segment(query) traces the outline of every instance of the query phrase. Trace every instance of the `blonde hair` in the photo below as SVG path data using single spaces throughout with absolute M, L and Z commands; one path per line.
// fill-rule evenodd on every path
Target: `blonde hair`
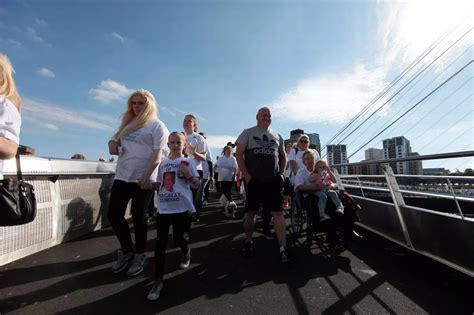
M 174 131 L 170 133 L 168 137 L 168 142 L 171 137 L 172 136 L 176 136 L 180 138 L 182 141 L 184 145 L 186 143 L 186 139 L 185 135 L 182 132 Z
M 119 128 L 117 132 L 113 135 L 112 139 L 117 141 L 127 134 L 128 134 L 143 127 L 148 123 L 152 121 L 157 120 L 158 116 L 157 109 L 157 104 L 155 98 L 152 93 L 144 89 L 140 89 L 132 93 L 128 99 L 127 104 L 127 111 L 123 115 L 121 123 Z M 143 110 L 139 116 L 136 116 L 133 111 L 132 100 L 134 96 L 141 96 L 146 99 L 145 106 Z
M 315 159 L 315 156 L 311 150 L 307 150 L 309 151 L 305 151 L 303 154 L 302 159 L 303 159 L 307 156 L 305 155 L 309 155 L 313 156 L 313 159 Z
M 310 139 L 308 135 L 306 134 L 302 134 L 298 137 L 297 142 L 298 144 L 299 142 L 302 138 L 306 138 L 308 139 L 308 143 L 310 143 Z
M 183 151 L 180 153 L 183 155 L 185 154 L 186 142 L 186 137 L 184 133 L 182 132 L 174 131 L 169 134 L 167 143 L 169 147 L 169 142 L 171 137 L 174 136 L 175 136 L 179 137 L 183 144 Z
M 197 117 L 195 115 L 191 114 L 187 114 L 186 116 L 185 114 L 184 121 L 187 118 L 189 118 L 193 120 L 194 121 L 194 125 L 195 125 L 193 129 L 193 132 L 197 132 L 198 128 L 197 121 Z
M 325 167 L 329 167 L 328 162 L 325 160 L 319 159 L 321 160 L 318 160 L 315 164 L 315 170 L 319 164 L 324 164 Z
M 0 95 L 2 95 L 14 104 L 19 111 L 21 111 L 21 99 L 17 91 L 15 83 L 13 76 L 14 70 L 12 66 L 10 61 L 6 55 L 0 53 Z

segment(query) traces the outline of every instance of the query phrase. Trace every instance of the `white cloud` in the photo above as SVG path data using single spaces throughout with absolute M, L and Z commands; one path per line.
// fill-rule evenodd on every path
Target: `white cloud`
M 97 119 L 91 118 L 88 115 L 81 112 L 72 110 L 44 101 L 33 100 L 28 98 L 24 98 L 23 116 L 24 120 L 37 124 L 43 128 L 47 128 L 53 130 L 75 127 L 81 127 L 99 130 L 105 130 L 109 131 L 115 129 L 110 125 L 103 122 L 103 119 Z
M 28 29 L 27 27 L 27 34 L 29 39 L 38 42 L 44 42 L 43 38 L 37 34 L 36 30 L 33 28 L 29 27 Z
M 366 61 L 356 63 L 353 67 L 345 72 L 326 74 L 302 79 L 293 86 L 284 91 L 266 106 L 271 107 L 275 116 L 283 116 L 291 122 L 309 123 L 314 122 L 336 124 L 342 124 L 348 121 L 364 107 L 387 85 L 389 76 L 394 72 L 405 67 L 413 60 L 449 27 L 456 25 L 462 20 L 462 24 L 457 31 L 450 35 L 451 42 L 473 26 L 464 25 L 472 22 L 466 18 L 466 13 L 472 5 L 470 1 L 462 0 L 454 0 L 454 4 L 446 1 L 437 1 L 421 0 L 408 2 L 378 2 L 377 11 L 377 17 L 378 25 L 373 42 L 375 46 L 375 55 L 362 56 Z M 445 66 L 444 61 L 439 59 L 435 67 L 441 69 Z M 471 45 L 470 40 L 465 40 L 462 45 Z M 430 57 L 422 62 L 430 62 L 435 57 Z M 445 44 L 439 50 L 447 48 Z M 383 110 L 380 114 L 385 115 Z
M 174 108 L 175 111 L 179 113 L 184 115 L 189 114 L 189 112 L 182 110 L 178 108 Z
M 35 18 L 35 26 L 42 27 L 47 27 L 48 25 L 48 24 L 45 20 L 37 18 L 36 20 Z
M 100 102 L 105 104 L 109 104 L 115 101 L 123 100 L 131 94 L 134 90 L 128 88 L 124 85 L 112 80 L 108 79 L 108 80 L 103 81 L 95 88 L 89 89 L 89 95 L 94 99 Z
M 206 135 L 206 139 L 209 147 L 212 149 L 221 149 L 229 142 L 234 142 L 237 138 L 237 136 L 223 135 Z
M 185 111 L 179 108 L 174 107 L 174 108 L 163 106 L 159 106 L 159 111 L 163 111 L 162 112 L 172 116 L 174 117 L 178 116 L 182 116 L 184 118 L 185 115 L 190 114 L 194 115 L 198 120 L 199 121 L 204 121 L 208 120 L 204 117 L 196 113 L 188 111 Z
M 43 68 L 39 69 L 37 73 L 41 76 L 48 78 L 53 78 L 55 77 L 55 73 L 51 70 L 47 68 Z
M 267 106 L 271 107 L 274 116 L 284 116 L 287 121 L 308 123 L 312 122 L 325 123 L 342 123 L 350 119 L 364 107 L 385 85 L 384 80 L 386 73 L 386 69 L 379 67 L 380 68 L 368 69 L 364 64 L 358 64 L 350 71 L 346 73 L 321 75 L 320 77 L 311 78 L 300 82 L 293 88 L 281 94 L 277 99 Z
M 169 108 L 165 106 L 159 106 L 159 113 L 160 111 L 162 112 L 170 115 L 174 117 L 176 117 L 176 112 L 171 108 Z
M 40 126 L 46 129 L 57 131 L 55 130 L 59 130 L 59 127 L 53 124 L 49 123 L 41 123 Z
M 436 1 L 422 0 L 417 1 L 399 2 L 382 2 L 378 9 L 378 28 L 377 37 L 380 43 L 379 52 L 380 62 L 387 64 L 397 64 L 403 66 L 417 58 L 420 54 L 448 30 L 453 30 L 447 35 L 452 40 L 458 37 L 468 28 L 472 28 L 472 14 L 473 6 L 471 0 Z M 460 45 L 464 46 L 471 45 L 471 41 L 467 40 Z M 452 28 L 458 26 L 455 30 Z
M 123 36 L 116 32 L 111 32 L 113 33 L 107 33 L 103 35 L 108 39 L 111 39 L 116 40 L 122 43 L 123 44 L 125 44 L 128 40 L 127 38 Z
M 0 47 L 6 47 L 14 49 L 19 49 L 23 47 L 22 43 L 19 42 L 15 40 L 8 38 L 1 38 L 0 36 Z

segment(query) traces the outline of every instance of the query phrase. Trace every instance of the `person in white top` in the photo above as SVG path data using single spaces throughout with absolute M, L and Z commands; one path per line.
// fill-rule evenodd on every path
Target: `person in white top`
M 288 162 L 293 176 L 296 175 L 297 171 L 305 168 L 302 157 L 305 152 L 308 151 L 312 152 L 313 156 L 315 157 L 315 161 L 319 160 L 320 158 L 319 154 L 316 150 L 309 148 L 310 144 L 310 140 L 308 135 L 302 133 L 299 137 L 295 146 L 291 150 L 288 156 Z
M 234 183 L 234 180 L 237 169 L 237 163 L 236 159 L 232 154 L 232 146 L 225 146 L 223 149 L 223 155 L 217 160 L 216 164 L 218 171 L 218 180 L 220 184 L 221 189 L 221 193 L 220 200 L 225 209 L 225 216 L 235 218 L 235 213 L 236 205 L 232 198 L 231 190 Z M 233 210 L 230 214 L 228 211 L 229 208 Z
M 163 151 L 167 150 L 166 143 L 169 132 L 166 126 L 158 119 L 156 99 L 148 90 L 141 89 L 132 93 L 127 102 L 127 109 L 123 116 L 121 125 L 108 144 L 110 154 L 118 155 L 118 159 L 115 177 L 111 193 L 108 212 L 108 218 L 122 248 L 118 252 L 118 258 L 111 268 L 114 273 L 119 273 L 127 268 L 127 275 L 133 276 L 142 272 L 146 262 L 147 223 L 146 212 L 154 192 L 152 188 L 157 175 L 157 168 L 162 159 Z M 124 217 L 126 209 L 131 198 L 131 211 L 135 237 L 135 246 L 132 241 L 129 227 Z
M 212 154 L 209 146 L 207 146 L 206 159 L 207 160 L 202 162 L 203 170 L 203 180 L 206 180 L 203 191 L 203 196 L 202 201 L 204 206 L 207 205 L 208 201 L 210 184 L 213 180 L 213 171 Z M 207 139 L 204 133 L 203 132 L 199 132 L 200 135 L 204 137 L 204 139 Z
M 20 114 L 21 108 L 21 100 L 16 88 L 15 82 L 13 76 L 14 70 L 7 56 L 1 53 L 0 54 L 0 180 L 3 179 L 4 165 L 4 160 L 8 160 L 14 158 L 18 148 L 21 123 L 22 123 Z
M 314 185 L 311 180 L 311 176 L 315 168 L 315 157 L 311 151 L 306 151 L 303 155 L 303 160 L 306 168 L 299 169 L 295 177 L 295 190 L 302 193 L 302 200 L 299 200 L 300 204 L 307 210 L 307 222 L 308 226 L 307 231 L 307 244 L 311 245 L 313 235 L 315 230 L 314 228 L 319 221 L 324 221 L 331 218 L 325 213 L 325 209 L 322 211 L 318 211 L 319 207 L 318 206 L 319 199 L 318 198 L 318 193 L 322 188 L 318 185 Z M 334 230 L 332 227 L 328 236 L 328 242 L 334 242 Z M 316 216 L 316 210 L 321 214 Z
M 185 237 L 184 233 L 188 231 L 191 223 L 191 214 L 195 212 L 192 195 L 190 188 L 199 186 L 199 175 L 194 164 L 194 160 L 188 157 L 184 157 L 182 153 L 185 145 L 185 138 L 183 134 L 178 132 L 173 132 L 169 135 L 168 146 L 170 150 L 169 156 L 160 164 L 157 178 L 158 200 L 158 213 L 156 223 L 157 236 L 155 250 L 155 273 L 154 284 L 147 297 L 150 300 L 157 300 L 163 287 L 163 279 L 166 249 L 168 240 L 169 227 L 173 226 L 173 239 L 176 245 L 179 246 L 182 252 L 182 257 L 179 268 L 184 270 L 190 266 L 191 250 Z
M 193 194 L 195 209 L 196 209 L 195 220 L 199 222 L 199 217 L 202 206 L 202 199 L 205 183 L 206 185 L 207 180 L 203 178 L 203 168 L 202 164 L 206 161 L 207 149 L 208 146 L 205 138 L 197 133 L 197 117 L 191 114 L 187 114 L 184 118 L 183 122 L 183 126 L 186 138 L 186 146 L 185 148 L 187 156 L 191 157 L 195 161 L 196 167 L 200 176 L 201 180 L 199 187 L 197 189 L 193 189 Z

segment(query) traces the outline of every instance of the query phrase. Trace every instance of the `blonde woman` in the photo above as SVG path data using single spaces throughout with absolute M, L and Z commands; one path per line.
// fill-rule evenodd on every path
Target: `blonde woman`
M 141 89 L 132 93 L 127 102 L 127 109 L 123 116 L 120 127 L 108 144 L 110 154 L 118 155 L 118 159 L 115 177 L 110 198 L 108 213 L 109 220 L 120 243 L 121 247 L 118 251 L 118 258 L 111 268 L 114 273 L 119 273 L 126 269 L 129 276 L 133 276 L 142 272 L 146 263 L 146 255 L 147 227 L 146 212 L 153 193 L 153 184 L 157 176 L 157 168 L 163 156 L 163 151 L 167 149 L 167 140 L 169 132 L 166 126 L 157 118 L 157 105 L 154 96 L 147 90 Z M 127 206 L 131 199 L 131 211 L 135 237 L 135 245 L 133 244 L 129 227 L 124 217 Z
M 20 114 L 21 108 L 21 100 L 16 88 L 13 76 L 14 70 L 9 60 L 6 55 L 0 53 L 0 179 L 3 179 L 4 164 L 3 161 L 14 157 L 18 148 L 21 123 L 21 118 Z
M 312 153 L 316 160 L 320 159 L 319 153 L 315 150 L 310 148 L 310 139 L 308 135 L 303 134 L 298 137 L 297 144 L 292 148 L 288 154 L 288 160 L 289 166 L 291 170 L 292 175 L 295 176 L 299 169 L 304 169 L 305 167 L 303 160 L 303 154 L 308 151 L 312 152 Z

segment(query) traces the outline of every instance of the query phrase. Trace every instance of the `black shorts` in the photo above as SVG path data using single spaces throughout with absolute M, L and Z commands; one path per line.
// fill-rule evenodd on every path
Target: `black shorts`
M 276 212 L 283 211 L 282 203 L 283 203 L 282 193 L 283 184 L 283 180 L 282 176 L 277 175 L 271 182 L 262 182 L 254 178 L 253 177 L 247 185 L 247 195 L 245 207 L 244 212 L 254 211 L 257 212 L 260 208 L 262 206 L 263 211 Z

